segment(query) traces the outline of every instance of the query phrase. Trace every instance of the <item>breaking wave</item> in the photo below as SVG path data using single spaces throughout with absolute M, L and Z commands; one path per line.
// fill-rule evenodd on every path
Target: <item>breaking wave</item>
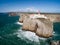
M 23 28 L 21 26 L 20 29 L 18 29 L 17 33 L 16 31 L 17 37 L 18 37 L 23 40 L 27 42 L 28 43 L 33 43 L 34 45 L 37 44 L 35 45 L 40 45 L 41 40 L 44 44 L 45 42 L 47 39 L 48 38 L 43 38 L 38 36 L 33 32 L 29 31 L 25 31 L 21 29 Z M 17 22 L 17 24 L 21 25 L 21 23 Z
M 17 22 L 16 23 L 16 24 L 23 25 L 23 23 Z

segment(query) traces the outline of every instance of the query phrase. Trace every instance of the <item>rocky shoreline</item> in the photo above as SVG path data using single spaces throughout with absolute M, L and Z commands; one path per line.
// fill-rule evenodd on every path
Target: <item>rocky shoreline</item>
M 49 19 L 41 18 L 30 18 L 30 15 L 20 15 L 20 17 L 19 22 L 23 23 L 23 27 L 22 28 L 23 30 L 35 32 L 36 34 L 37 35 L 41 37 L 45 37 L 48 38 L 52 36 L 53 32 L 53 28 L 52 23 Z M 41 16 L 41 15 L 40 14 L 40 16 Z

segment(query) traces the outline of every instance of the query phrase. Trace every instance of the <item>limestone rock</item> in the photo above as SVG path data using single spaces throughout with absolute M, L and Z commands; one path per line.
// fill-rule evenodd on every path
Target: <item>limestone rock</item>
M 29 15 L 26 14 L 26 15 L 23 14 L 21 15 L 20 16 L 19 22 L 24 23 L 22 22 L 26 19 L 24 18 L 29 18 Z
M 35 32 L 37 29 L 37 25 L 35 19 L 30 19 L 29 26 L 29 30 L 33 32 Z
M 29 18 L 26 18 L 25 20 L 24 18 L 23 25 L 22 29 L 27 30 L 29 30 L 29 22 L 30 22 Z
M 49 22 L 49 23 L 46 23 L 44 21 L 46 21 L 46 20 L 42 21 L 41 20 L 37 20 L 37 25 L 38 25 L 38 27 L 36 33 L 37 35 L 41 37 L 42 36 L 42 37 L 49 37 L 52 36 L 52 33 L 53 33 L 52 23 Z M 50 24 L 49 24 L 50 23 Z
M 30 31 L 35 32 L 37 28 L 36 23 L 34 19 L 28 18 L 29 19 L 26 18 L 23 22 L 23 28 L 22 29 Z
M 37 35 L 41 37 L 47 37 L 47 38 L 52 36 L 53 30 L 52 22 L 48 19 L 43 18 L 39 18 L 35 19 L 36 18 L 31 18 L 27 15 L 21 15 L 20 21 L 23 22 L 23 26 L 22 29 L 29 31 L 35 32 L 36 34 Z
M 20 15 L 19 22 L 21 22 L 22 24 L 23 20 L 23 15 Z

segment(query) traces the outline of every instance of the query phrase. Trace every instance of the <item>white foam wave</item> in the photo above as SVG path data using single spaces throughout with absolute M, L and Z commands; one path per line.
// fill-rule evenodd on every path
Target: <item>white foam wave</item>
M 16 24 L 23 25 L 23 23 L 17 22 L 16 23 Z
M 55 32 L 53 32 L 53 35 L 55 35 Z
M 28 31 L 24 31 L 20 30 L 21 31 L 17 31 L 19 32 L 17 36 L 23 38 L 21 39 L 25 38 L 29 40 L 39 42 L 39 37 L 34 34 L 36 33 Z
M 40 44 L 40 40 L 42 40 L 45 41 L 46 40 L 46 38 L 39 37 L 34 32 L 26 31 L 20 29 L 17 31 L 17 37 L 21 38 L 22 40 L 25 40 L 27 43 L 31 43 L 29 41 L 35 42 L 37 43 Z M 28 39 L 26 40 L 26 39 Z M 29 41 L 28 41 L 29 40 Z
M 55 32 L 53 32 L 53 36 L 60 36 L 60 34 L 59 34 Z

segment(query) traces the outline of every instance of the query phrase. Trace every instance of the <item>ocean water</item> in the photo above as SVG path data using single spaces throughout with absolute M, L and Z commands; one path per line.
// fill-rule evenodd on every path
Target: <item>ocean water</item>
M 54 31 L 53 36 L 54 37 L 46 38 L 38 37 L 37 34 L 36 36 L 34 32 L 27 31 L 23 31 L 22 29 L 22 25 L 24 25 L 18 22 L 19 20 L 19 16 L 9 16 L 9 14 L 7 13 L 0 13 L 0 45 L 50 45 L 50 42 L 53 40 L 60 40 L 60 22 L 53 23 L 54 28 L 53 26 Z

